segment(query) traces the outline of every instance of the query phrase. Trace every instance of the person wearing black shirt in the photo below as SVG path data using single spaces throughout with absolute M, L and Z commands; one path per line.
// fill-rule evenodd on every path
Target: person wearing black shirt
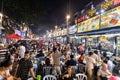
M 74 59 L 74 55 L 70 55 L 70 57 L 71 59 L 66 62 L 66 66 L 76 66 L 76 62 L 77 63 Z
M 28 73 L 30 72 L 33 79 L 37 79 L 36 78 L 34 74 L 32 66 L 33 67 L 32 61 L 31 63 L 29 52 L 27 51 L 26 50 L 24 57 L 25 58 L 22 58 L 19 62 L 18 69 L 17 67 L 16 77 L 21 78 L 21 80 L 27 80 L 28 78 Z

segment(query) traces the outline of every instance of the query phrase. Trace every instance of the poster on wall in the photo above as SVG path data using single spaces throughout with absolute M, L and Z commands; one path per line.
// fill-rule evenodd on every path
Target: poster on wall
M 100 25 L 100 16 L 98 16 L 100 15 L 96 16 L 87 20 L 86 20 L 82 22 L 81 23 L 79 27 L 78 26 L 78 30 L 79 34 L 81 32 L 91 31 L 94 30 L 98 30 L 100 27 L 99 23 Z
M 120 6 L 119 6 L 115 8 L 109 11 L 108 11 L 105 13 L 101 15 L 101 26 L 102 30 L 104 28 L 109 28 L 113 27 L 120 26 Z

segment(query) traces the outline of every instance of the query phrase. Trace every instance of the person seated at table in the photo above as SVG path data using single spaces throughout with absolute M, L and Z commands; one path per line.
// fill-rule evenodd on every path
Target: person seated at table
M 72 74 L 72 70 L 73 70 L 71 66 L 70 65 L 67 69 L 67 71 L 63 74 L 62 79 L 63 80 L 72 80 L 76 77 Z
M 43 66 L 43 73 L 44 75 L 51 74 L 52 74 L 53 68 L 52 64 L 50 63 L 50 59 L 48 58 L 46 58 L 45 63 Z M 45 70 L 45 68 L 46 68 L 46 69 Z
M 113 76 L 112 75 L 108 69 L 107 64 L 104 62 L 103 62 L 100 68 L 97 73 L 97 80 L 109 80 L 107 79 L 111 77 L 109 76 Z
M 45 64 L 42 66 L 52 66 L 52 65 L 49 58 L 46 58 L 45 60 Z
M 85 58 L 85 54 L 83 53 L 80 54 L 82 55 L 78 58 L 78 62 L 82 64 L 86 64 L 83 62 Z
M 113 69 L 115 65 L 113 63 L 110 59 L 109 57 L 105 57 L 107 58 L 105 59 L 107 63 L 108 68 L 111 73 L 113 72 Z
M 74 59 L 74 55 L 70 55 L 70 60 L 67 60 L 66 64 L 65 62 L 66 66 L 76 66 L 76 62 L 77 63 Z
M 3 45 L 0 41 L 0 80 L 14 80 L 13 77 L 10 73 L 11 68 L 12 66 L 12 62 L 11 55 L 7 49 L 5 49 L 4 44 Z

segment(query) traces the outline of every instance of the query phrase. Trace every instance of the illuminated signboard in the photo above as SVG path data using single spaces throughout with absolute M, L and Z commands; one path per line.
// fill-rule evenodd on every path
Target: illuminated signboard
M 95 30 L 97 30 L 101 27 L 99 26 L 100 22 L 100 16 L 99 15 L 94 17 L 84 21 L 80 23 L 80 26 L 78 26 L 78 33 L 83 32 Z
M 74 34 L 77 30 L 77 26 L 75 25 L 71 26 L 69 28 L 69 34 Z
M 120 6 L 117 7 L 101 15 L 101 28 L 107 28 L 111 27 L 120 26 Z
M 78 17 L 77 23 L 81 22 L 82 21 L 87 19 L 87 15 L 85 15 L 83 16 L 79 18 Z
M 114 5 L 116 5 L 120 4 L 120 0 L 114 0 Z
M 67 35 L 67 29 L 63 29 L 62 31 L 62 35 Z
M 115 0 L 109 0 L 107 1 L 106 1 L 101 4 L 101 9 L 102 7 L 105 11 L 106 10 L 110 7 L 111 7 L 112 4 L 113 6 L 113 1 Z
M 96 12 L 96 9 L 92 9 L 94 10 L 90 10 L 88 13 L 89 16 L 93 16 Z

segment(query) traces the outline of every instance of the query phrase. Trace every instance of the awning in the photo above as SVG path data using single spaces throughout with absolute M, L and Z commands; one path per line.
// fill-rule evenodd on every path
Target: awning
M 86 32 L 76 34 L 78 35 L 77 36 L 92 35 L 96 35 L 103 34 L 109 33 L 107 34 L 112 33 L 116 33 L 120 32 L 120 27 L 116 28 L 111 28 L 99 30 Z

